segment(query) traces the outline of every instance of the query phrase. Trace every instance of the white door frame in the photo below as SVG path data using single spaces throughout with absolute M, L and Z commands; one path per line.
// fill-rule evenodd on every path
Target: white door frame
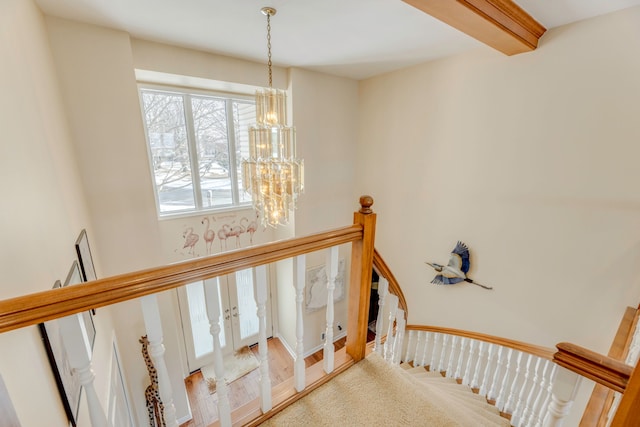
M 239 318 L 242 314 L 237 311 L 238 304 L 237 295 L 229 292 L 231 288 L 235 288 L 235 274 L 221 277 L 219 286 L 221 307 L 221 332 L 224 331 L 225 343 L 223 349 L 223 355 L 227 355 L 244 346 L 256 343 L 258 339 L 258 333 L 242 340 L 233 336 L 240 337 L 239 328 Z M 187 286 L 182 286 L 177 289 L 179 312 L 188 371 L 193 372 L 205 365 L 213 363 L 213 352 L 207 353 L 199 357 L 195 357 L 195 346 L 192 329 L 187 293 Z M 267 306 L 267 337 L 273 336 L 272 305 L 275 301 L 275 280 L 269 280 L 270 297 Z M 197 313 L 200 320 L 208 322 L 205 309 L 204 313 Z M 234 346 L 227 345 L 234 342 Z M 203 335 L 205 330 L 200 330 Z M 273 278 L 268 274 L 269 279 Z M 204 320 L 199 316 L 204 316 Z

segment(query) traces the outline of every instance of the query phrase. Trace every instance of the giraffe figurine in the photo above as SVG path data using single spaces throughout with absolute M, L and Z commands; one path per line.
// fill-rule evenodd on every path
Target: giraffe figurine
M 145 390 L 145 398 L 149 417 L 150 427 L 167 427 L 164 418 L 164 407 L 159 393 L 158 380 L 158 375 L 148 351 L 149 340 L 145 334 L 139 341 L 142 345 L 142 354 L 150 377 L 151 383 Z

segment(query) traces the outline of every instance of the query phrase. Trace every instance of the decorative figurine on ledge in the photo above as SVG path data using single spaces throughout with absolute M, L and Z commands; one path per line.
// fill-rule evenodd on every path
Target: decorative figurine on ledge
M 469 253 L 468 247 L 463 243 L 458 241 L 451 254 L 448 264 L 445 266 L 435 263 L 424 262 L 434 268 L 438 273 L 434 278 L 431 283 L 442 285 L 452 285 L 464 281 L 489 290 L 494 288 L 487 286 L 478 283 L 467 277 L 470 266 Z

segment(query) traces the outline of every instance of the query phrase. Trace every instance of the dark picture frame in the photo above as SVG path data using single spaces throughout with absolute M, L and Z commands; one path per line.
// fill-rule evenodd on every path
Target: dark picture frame
M 21 425 L 15 410 L 8 392 L 3 380 L 2 375 L 0 375 L 0 419 L 3 427 L 20 427 Z
M 87 230 L 83 229 L 75 243 L 75 246 L 82 276 L 84 282 L 96 280 L 97 278 L 93 261 L 86 231 Z
M 90 345 L 91 351 L 94 348 L 96 332 L 95 327 L 93 320 L 93 316 L 92 311 L 84 311 L 82 315 L 86 332 Z M 72 266 L 65 280 L 63 287 L 83 283 L 83 280 L 79 266 L 77 261 L 73 261 Z
M 81 395 L 81 386 L 78 376 L 71 368 L 62 340 L 57 319 L 38 324 L 44 345 L 67 417 L 73 427 L 76 427 Z M 61 288 L 63 286 L 59 280 L 54 283 L 53 289 Z

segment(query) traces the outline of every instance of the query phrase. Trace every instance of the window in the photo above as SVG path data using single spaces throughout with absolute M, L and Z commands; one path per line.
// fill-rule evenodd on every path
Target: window
M 251 99 L 182 92 L 178 90 L 158 90 L 151 88 L 141 88 L 140 93 L 158 210 L 160 216 L 246 205 L 251 202 L 251 196 L 242 190 L 240 161 L 248 156 L 248 126 L 255 121 L 255 102 Z

